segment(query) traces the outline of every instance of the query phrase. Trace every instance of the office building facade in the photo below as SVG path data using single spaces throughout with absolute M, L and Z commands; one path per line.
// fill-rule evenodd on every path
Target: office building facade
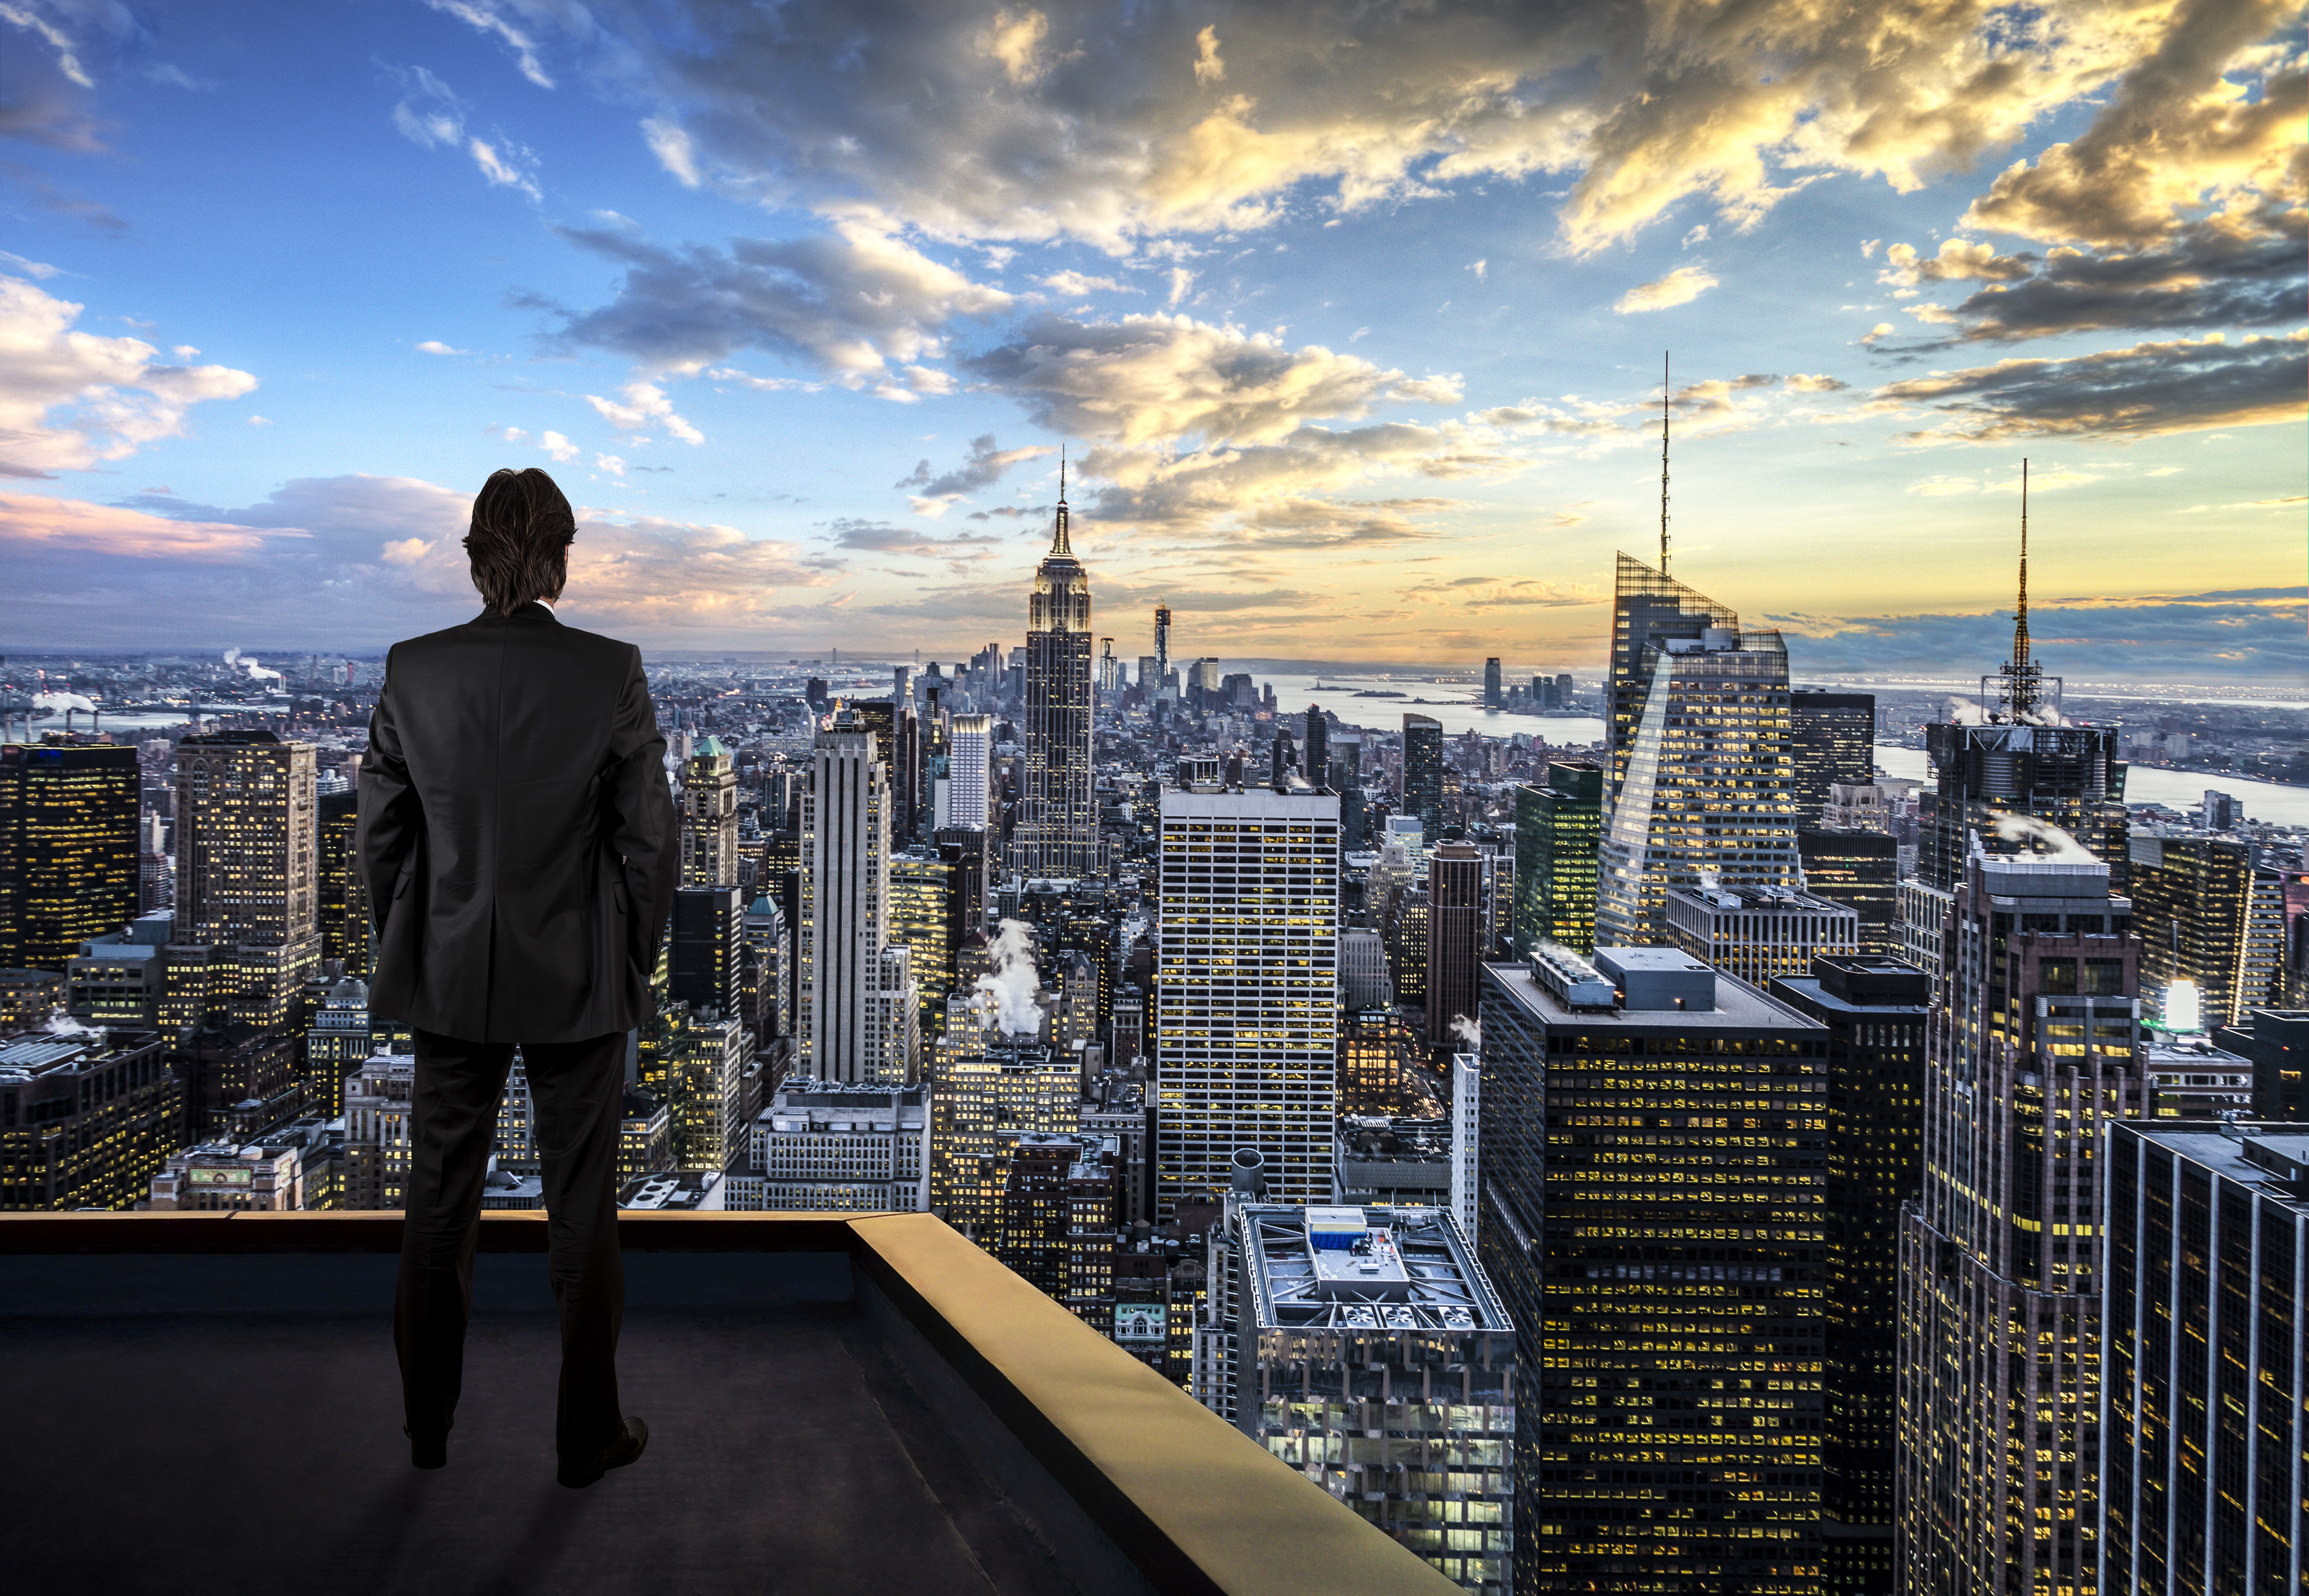
M 866 1086 L 791 1077 L 778 1084 L 750 1128 L 749 1158 L 724 1182 L 724 1206 L 738 1211 L 924 1212 L 930 1205 L 929 1089 L 926 1085 Z
M 1240 1147 L 1257 1147 L 1267 1155 L 1268 1190 L 1277 1201 L 1316 1202 L 1328 1195 L 1336 1100 L 1334 1083 L 1340 863 L 1338 799 L 1331 795 L 1255 789 L 1168 791 L 1162 795 L 1162 880 L 1156 1001 L 1157 1187 L 1159 1213 L 1165 1218 L 1185 1199 L 1228 1188 L 1231 1155 Z
M 1826 1027 L 1828 1051 L 1828 1298 L 1821 1549 L 1827 1596 L 1866 1596 L 1896 1589 L 1894 1540 L 1896 1463 L 1899 1210 L 1921 1185 L 1925 1031 L 1933 984 L 1922 971 L 1896 961 L 1865 956 L 1818 958 L 1808 974 L 1777 978 L 1768 987 L 1771 997 Z
M 1827 1030 L 1817 1022 L 1678 951 L 1604 947 L 1590 962 L 1562 949 L 1540 949 L 1526 964 L 1486 964 L 1483 1025 L 1481 1258 L 1520 1331 L 1514 1589 L 1647 1592 L 1818 1592 L 1825 1380 Z
M 1665 894 L 1669 944 L 1728 974 L 1760 988 L 1777 977 L 1807 975 L 1817 957 L 1852 957 L 1861 953 L 1856 911 L 1842 904 L 1800 891 L 1675 887 Z
M 1443 843 L 1429 856 L 1426 927 L 1426 1040 L 1430 1053 L 1457 1051 L 1464 1043 L 1457 1040 L 1454 1027 L 1474 1021 L 1480 1005 L 1480 966 L 1490 949 L 1487 933 L 1490 906 L 1488 862 L 1477 848 L 1468 843 Z
M 1862 953 L 1874 957 L 1896 956 L 1899 951 L 1899 845 L 1895 835 L 1875 830 L 1805 826 L 1796 833 L 1803 890 L 1851 909 L 1856 917 L 1859 948 Z
M 1791 798 L 1798 826 L 1819 825 L 1833 785 L 1870 783 L 1874 778 L 1875 703 L 1872 694 L 1794 688 L 1790 694 Z
M 1524 1531 L 1514 1516 L 1519 1334 L 1449 1211 L 1438 1206 L 1303 1206 L 1250 1203 L 1239 1207 L 1232 1409 L 1242 1431 L 1416 1553 L 1464 1589 L 1503 1594 L 1508 1591 L 1514 1540 Z
M 120 931 L 138 915 L 140 903 L 139 811 L 141 788 L 137 753 L 132 746 L 45 744 L 0 746 L 0 968 L 62 971 L 82 942 Z
M 1597 931 L 1598 943 L 1633 946 L 1668 941 L 1666 895 L 1669 887 L 1794 888 L 1800 870 L 1791 799 L 1786 653 L 1777 631 L 1740 631 L 1734 617 L 1689 638 L 1655 635 L 1646 644 L 1639 676 L 1645 697 L 1621 766 L 1623 773 L 1605 823 L 1599 865 Z
M 918 999 L 907 950 L 889 941 L 890 801 L 886 766 L 871 731 L 852 718 L 838 716 L 833 727 L 816 733 L 811 782 L 803 798 L 803 901 L 800 918 L 797 1032 L 801 1073 L 851 1083 L 902 1084 L 912 1079 L 918 1051 Z
M 2097 1547 L 2100 1590 L 2165 1596 L 2184 1592 L 2296 1593 L 2309 1578 L 2309 1507 L 2304 1505 L 2304 1460 L 2309 1453 L 2309 1406 L 2304 1405 L 2304 1301 L 2309 1298 L 2309 1134 L 2296 1126 L 2244 1123 L 2179 1125 L 2135 1123 L 2110 1126 L 2104 1216 L 2107 1260 L 2103 1337 L 2107 1423 L 2102 1440 L 2101 1530 Z
M 176 774 L 177 902 L 173 933 L 176 945 L 211 949 L 201 1001 L 243 1022 L 275 1029 L 288 1022 L 295 993 L 318 967 L 318 820 L 315 749 L 308 744 L 281 741 L 267 731 L 185 738 L 177 746 Z
M 2235 1022 L 2253 1008 L 2271 1004 L 2275 965 L 2269 957 L 2253 957 L 2256 897 L 2268 903 L 2277 897 L 2273 877 L 2265 885 L 2255 867 L 2253 844 L 2235 835 L 2175 828 L 2133 831 L 2128 842 L 2135 931 L 2140 940 L 2142 995 L 2165 1013 L 2166 994 L 2176 981 L 2191 983 L 2203 1023 L 2208 1027 Z
M 2111 1124 L 2151 1113 L 2154 1091 L 2136 1049 L 2138 942 L 2127 932 L 2131 904 L 2111 893 L 2106 865 L 1988 854 L 1976 850 L 1956 892 L 1936 1002 L 1928 1022 L 1922 1199 L 1904 1210 L 1900 1235 L 1898 1552 L 1904 1592 L 1998 1588 L 2090 1593 L 2095 1585 L 2101 1407 L 2103 1134 Z
M 739 872 L 737 781 L 732 756 L 718 738 L 710 735 L 697 740 L 681 766 L 680 846 L 680 885 L 694 888 L 738 887 Z
M 160 1036 L 131 1032 L 60 1035 L 42 1030 L 0 1037 L 0 1212 L 66 1212 L 81 1209 L 125 1210 L 143 1199 L 166 1158 L 184 1143 L 179 1082 L 167 1065 Z
M 1523 955 L 1542 943 L 1565 945 L 1584 953 L 1594 947 L 1596 905 L 1596 881 L 1605 773 L 1602 765 L 1582 761 L 1550 763 L 1543 782 L 1516 789 L 1515 908 L 1513 923 L 1516 952 Z

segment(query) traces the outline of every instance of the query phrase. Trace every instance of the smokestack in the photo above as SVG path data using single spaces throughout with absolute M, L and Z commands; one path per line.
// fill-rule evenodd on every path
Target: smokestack
M 1257 1148 L 1241 1148 L 1232 1154 L 1231 1189 L 1240 1201 L 1254 1201 L 1263 1197 L 1266 1192 L 1265 1162 L 1263 1154 Z

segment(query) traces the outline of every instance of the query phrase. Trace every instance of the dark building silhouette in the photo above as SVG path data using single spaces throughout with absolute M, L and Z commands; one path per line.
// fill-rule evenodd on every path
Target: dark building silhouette
M 1443 728 L 1438 720 L 1418 713 L 1405 713 L 1403 726 L 1403 810 L 1419 815 L 1425 836 L 1431 841 L 1440 836 L 1443 817 L 1444 785 Z
M 1518 1326 L 1514 1590 L 1677 1593 L 1819 1591 L 1824 1347 L 1827 1031 L 1813 1019 L 1673 949 L 1601 948 L 1591 962 L 1548 949 L 1524 964 L 1486 963 L 1483 1002 L 1481 1260 Z
M 2213 1033 L 2218 1046 L 2251 1061 L 2253 1066 L 2253 1117 L 2267 1122 L 2309 1123 L 2309 1086 L 2305 1086 L 2305 1075 L 2309 1075 L 2309 1012 L 2256 1008 L 2236 1023 L 2221 1027 Z
M 1488 942 L 1483 931 L 1488 920 L 1485 858 L 1474 845 L 1463 842 L 1447 842 L 1433 848 L 1429 856 L 1426 973 L 1426 1041 L 1431 1053 L 1466 1050 L 1466 1043 L 1454 1040 L 1452 1026 L 1456 1020 L 1474 1020 L 1480 1008 L 1481 967 Z
M 1864 954 L 1890 957 L 1899 950 L 1898 840 L 1889 833 L 1808 825 L 1797 831 L 1798 850 L 1806 891 L 1855 910 L 1858 916 L 1859 946 Z
M 727 1015 L 738 1013 L 741 1006 L 744 898 L 735 885 L 679 888 L 673 905 L 670 995 L 672 1000 Z
M 1485 661 L 1483 686 L 1483 700 L 1486 709 L 1502 708 L 1503 697 L 1501 665 L 1499 657 L 1490 657 Z
M 1890 1592 L 1898 1585 L 1893 1557 L 1897 1392 L 1899 1206 L 1921 1186 L 1924 1040 L 1932 984 L 1924 971 L 1890 959 L 1822 957 L 1808 977 L 1782 977 L 1769 983 L 1771 996 L 1826 1026 L 1828 1032 L 1827 1224 L 1829 1268 L 1821 1548 L 1830 1596 Z
M 1329 729 L 1327 721 L 1319 708 L 1310 705 L 1305 715 L 1304 755 L 1303 769 L 1309 782 L 1319 788 L 1330 784 Z
M 84 941 L 121 930 L 139 913 L 139 803 L 141 785 L 136 750 L 130 746 L 44 744 L 0 746 L 0 967 L 62 971 Z
M 359 878 L 355 841 L 358 815 L 357 791 L 350 789 L 317 797 L 316 903 L 322 959 L 340 961 L 344 975 L 366 980 L 370 973 L 370 926 L 367 889 Z
M 1872 694 L 1794 688 L 1790 694 L 1790 746 L 1794 771 L 1791 788 L 1799 827 L 1818 824 L 1832 783 L 1868 784 L 1874 780 L 1873 737 L 1876 704 Z
M 2302 1390 L 2300 1272 L 2309 1240 L 2309 1135 L 2295 1126 L 2150 1121 L 2112 1125 L 2107 1142 L 2107 1432 L 2101 1437 L 2106 1486 L 2099 1524 L 2100 1589 L 2105 1592 L 2297 1592 L 2303 1587 L 2305 1540 L 2299 1471 L 2309 1432 Z

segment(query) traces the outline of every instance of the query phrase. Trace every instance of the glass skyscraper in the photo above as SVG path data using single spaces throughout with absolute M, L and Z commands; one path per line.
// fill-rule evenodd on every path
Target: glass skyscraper
M 1596 939 L 1601 945 L 1642 945 L 1666 941 L 1665 895 L 1669 886 L 1794 887 L 1800 873 L 1791 788 L 1787 658 L 1777 631 L 1741 629 L 1735 616 L 1622 556 L 1619 634 L 1615 634 L 1612 734 L 1616 786 L 1606 818 L 1599 869 Z M 1623 674 L 1625 637 L 1640 627 L 1645 638 Z M 1622 710 L 1640 703 L 1623 725 Z M 1630 566 L 1647 580 L 1630 581 Z
M 1424 834 L 1431 839 L 1440 837 L 1442 821 L 1444 790 L 1443 730 L 1440 720 L 1422 714 L 1406 712 L 1403 721 L 1403 809 L 1418 816 Z
M 1874 780 L 1873 742 L 1876 704 L 1872 694 L 1797 689 L 1791 694 L 1792 797 L 1800 825 L 1818 825 L 1832 784 L 1866 785 Z
M 1521 787 L 1517 790 L 1514 938 L 1518 954 L 1550 942 L 1588 953 L 1594 947 L 1597 866 L 1605 772 L 1590 762 L 1563 762 L 1548 765 L 1544 784 Z

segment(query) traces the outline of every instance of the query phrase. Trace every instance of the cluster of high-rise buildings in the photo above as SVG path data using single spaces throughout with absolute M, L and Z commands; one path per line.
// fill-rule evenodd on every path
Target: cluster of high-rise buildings
M 1415 710 L 1387 729 L 1277 706 L 1273 688 L 1207 656 L 1174 661 L 1168 607 L 1133 668 L 1100 635 L 1062 489 L 1018 650 L 990 643 L 950 669 L 792 661 L 795 679 L 696 662 L 653 669 L 681 827 L 680 880 L 646 1021 L 631 1037 L 619 1158 L 628 1206 L 934 1212 L 1113 1342 L 1472 1590 L 2085 1594 L 2302 1588 L 2304 1258 L 2309 1258 L 2309 886 L 2297 837 L 2245 829 L 2211 797 L 2189 825 L 2126 805 L 2117 730 L 2065 718 L 2019 614 L 2013 651 L 1966 712 L 1926 728 L 1929 781 L 1881 776 L 1869 695 L 1794 686 L 1782 638 L 1639 558 L 1620 556 L 1604 680 L 1484 674 L 1484 707 L 1603 716 L 1595 742 L 1460 734 Z M 409 1175 L 411 1040 L 368 1008 L 369 911 L 353 867 L 359 738 L 244 714 L 175 740 L 72 735 L 0 747 L 0 1208 L 396 1208 Z M 538 1207 L 541 1156 L 518 1062 L 501 1101 L 487 1206 Z

